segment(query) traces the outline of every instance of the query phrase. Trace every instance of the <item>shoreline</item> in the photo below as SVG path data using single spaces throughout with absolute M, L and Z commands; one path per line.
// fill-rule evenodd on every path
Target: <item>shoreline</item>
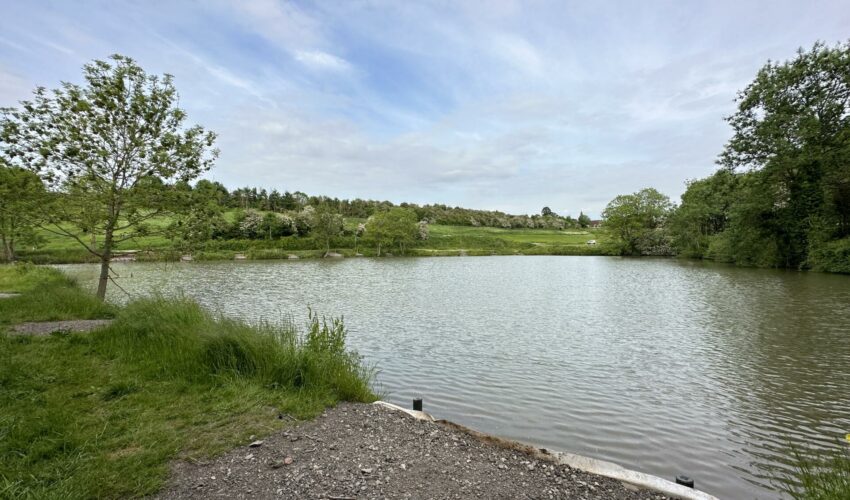
M 173 461 L 168 482 L 154 498 L 306 498 L 343 499 L 378 498 L 516 498 L 522 494 L 530 498 L 570 498 L 640 500 L 679 498 L 690 500 L 718 500 L 711 495 L 644 474 L 624 469 L 613 464 L 575 455 L 550 451 L 480 433 L 449 421 L 436 420 L 426 413 L 407 410 L 379 400 L 372 404 L 344 403 L 327 410 L 317 417 L 243 445 L 207 461 Z

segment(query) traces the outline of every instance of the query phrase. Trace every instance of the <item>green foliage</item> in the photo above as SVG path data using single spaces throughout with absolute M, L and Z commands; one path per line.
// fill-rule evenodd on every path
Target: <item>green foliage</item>
M 770 62 L 759 71 L 754 81 L 739 95 L 737 112 L 728 118 L 735 132 L 719 159 L 724 168 L 710 178 L 690 183 L 672 223 L 675 245 L 681 254 L 765 267 L 807 268 L 845 273 L 850 267 L 846 241 L 850 234 L 850 80 L 850 43 L 831 47 L 818 42 L 810 51 L 800 50 L 794 59 L 782 63 Z
M 706 256 L 713 235 L 723 232 L 727 227 L 731 207 L 735 200 L 739 176 L 724 169 L 707 178 L 689 182 L 687 189 L 682 196 L 681 203 L 672 215 L 669 228 L 672 236 L 674 245 L 680 255 L 700 258 Z
M 0 158 L 0 244 L 2 244 L 3 256 L 6 261 L 13 261 L 16 257 L 16 245 L 22 244 L 34 247 L 41 243 L 41 239 L 35 229 L 37 223 L 43 219 L 49 196 L 40 178 L 35 174 L 25 169 L 13 167 L 6 167 Z
M 664 226 L 673 209 L 668 197 L 651 188 L 647 188 L 633 194 L 618 196 L 608 204 L 603 212 L 606 227 L 617 240 L 621 255 L 664 255 L 670 253 L 668 238 L 664 230 Z
M 591 225 L 591 221 L 590 217 L 582 212 L 580 212 L 580 214 L 577 220 L 579 227 L 583 228 L 587 228 Z
M 415 242 L 419 235 L 418 219 L 414 210 L 403 208 L 394 208 L 384 212 L 376 213 L 367 220 L 364 237 L 377 247 L 377 255 L 381 254 L 382 247 L 392 246 L 398 248 L 399 253 L 404 254 L 406 247 Z
M 807 264 L 814 270 L 828 272 L 850 274 L 850 237 L 829 241 L 811 241 Z
M 312 225 L 311 223 L 312 234 L 316 239 L 322 242 L 327 254 L 330 250 L 330 243 L 331 239 L 341 235 L 343 231 L 343 219 L 341 215 L 335 212 L 328 205 L 322 205 L 316 209 L 312 216 Z

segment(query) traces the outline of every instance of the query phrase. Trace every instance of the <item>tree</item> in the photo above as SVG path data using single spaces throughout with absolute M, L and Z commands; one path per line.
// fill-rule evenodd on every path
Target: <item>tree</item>
M 80 238 L 83 224 L 78 211 L 62 210 L 52 219 L 49 231 L 74 239 L 87 250 L 99 258 L 101 265 L 97 296 L 104 299 L 110 274 L 109 264 L 116 245 L 148 231 L 145 222 L 168 212 L 171 207 L 170 188 L 178 181 L 188 182 L 211 168 L 218 152 L 213 146 L 216 135 L 198 126 L 182 127 L 187 115 L 177 106 L 178 96 L 171 75 L 149 75 L 130 58 L 113 54 L 110 61 L 95 61 L 83 67 L 84 86 L 67 83 L 49 93 L 44 87 L 35 88 L 32 101 L 22 101 L 20 108 L 3 108 L 0 136 L 2 151 L 9 164 L 23 167 L 39 174 L 52 189 L 62 192 L 65 198 L 84 197 L 97 215 L 94 229 L 103 237 L 100 245 L 91 245 Z
M 313 215 L 312 234 L 322 243 L 326 250 L 325 257 L 330 253 L 330 243 L 331 239 L 342 234 L 343 228 L 343 220 L 342 216 L 327 205 L 320 205 L 315 211 Z
M 606 226 L 617 239 L 620 245 L 622 255 L 637 255 L 651 253 L 664 253 L 664 235 L 661 231 L 672 209 L 672 205 L 668 197 L 651 188 L 647 188 L 633 194 L 617 196 L 608 204 L 603 212 Z
M 591 221 L 590 217 L 582 212 L 580 212 L 580 214 L 577 220 L 577 224 L 582 228 L 587 228 L 591 225 Z
M 45 209 L 45 204 L 48 200 L 48 194 L 41 180 L 36 174 L 20 168 L 3 166 L 0 161 L 0 242 L 2 242 L 4 257 L 6 261 L 14 261 L 16 257 L 15 247 L 17 243 L 35 243 L 39 240 L 35 230 L 37 221 L 41 220 Z
M 708 253 L 710 244 L 716 236 L 727 229 L 731 213 L 731 208 L 734 203 L 739 184 L 739 176 L 723 168 L 708 178 L 688 182 L 686 191 L 682 194 L 681 203 L 671 217 L 670 229 L 674 245 L 678 253 L 690 257 L 705 257 Z
M 405 253 L 406 246 L 416 240 L 419 235 L 419 226 L 415 212 L 411 209 L 397 207 L 389 210 L 373 214 L 367 221 L 365 234 L 377 247 L 377 256 L 381 255 L 382 246 L 387 245 L 397 246 L 401 254 Z
M 748 190 L 731 209 L 730 230 L 738 232 L 728 240 L 738 246 L 733 251 L 733 259 L 738 262 L 787 267 L 808 266 L 808 256 L 812 250 L 831 241 L 850 237 L 850 96 L 850 42 L 832 47 L 817 42 L 809 52 L 800 49 L 794 59 L 780 63 L 769 61 L 758 73 L 754 81 L 738 94 L 738 110 L 727 119 L 735 132 L 718 159 L 723 167 L 733 172 L 744 171 L 752 174 L 740 188 Z M 765 247 L 773 249 L 771 256 L 764 254 Z
M 542 210 L 541 211 L 541 215 L 545 217 L 548 217 L 554 215 L 554 213 L 548 206 L 544 206 Z

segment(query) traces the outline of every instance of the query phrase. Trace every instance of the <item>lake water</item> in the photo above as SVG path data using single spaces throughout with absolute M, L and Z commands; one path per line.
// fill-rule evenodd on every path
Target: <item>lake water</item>
M 329 315 L 344 315 L 350 344 L 380 369 L 379 381 L 389 400 L 408 407 L 413 396 L 423 397 L 426 411 L 480 430 L 549 448 L 593 456 L 669 479 L 682 472 L 695 478 L 697 488 L 724 498 L 778 498 L 769 478 L 787 468 L 788 445 L 835 446 L 850 429 L 850 276 L 748 269 L 669 259 L 625 259 L 605 257 L 495 257 L 422 258 L 117 264 L 118 282 L 131 294 L 184 292 L 217 311 L 249 320 L 306 319 L 308 306 Z M 97 269 L 86 264 L 61 267 L 93 288 Z M 112 297 L 121 301 L 123 293 L 112 287 Z

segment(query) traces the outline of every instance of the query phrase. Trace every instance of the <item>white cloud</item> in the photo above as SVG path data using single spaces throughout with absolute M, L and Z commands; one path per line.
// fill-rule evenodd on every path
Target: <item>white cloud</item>
M 351 65 L 346 60 L 325 52 L 316 50 L 309 51 L 307 50 L 299 50 L 294 53 L 296 60 L 312 68 L 335 71 L 345 71 L 351 69 Z

